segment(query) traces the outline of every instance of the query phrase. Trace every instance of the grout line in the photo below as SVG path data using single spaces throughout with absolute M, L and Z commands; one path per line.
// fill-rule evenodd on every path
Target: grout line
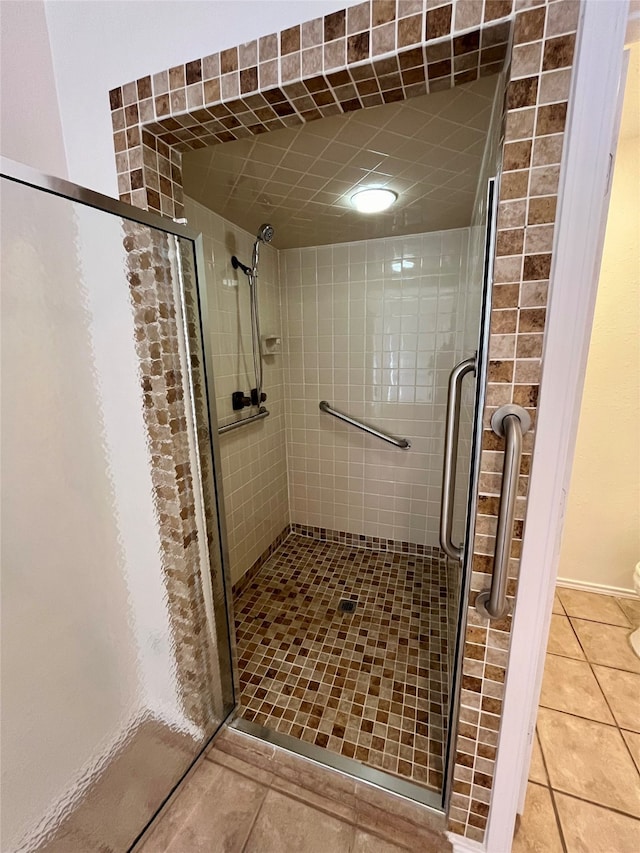
M 579 617 L 568 617 L 572 629 L 585 656 L 585 660 L 591 665 L 601 666 L 623 672 L 638 674 L 637 670 L 626 669 L 623 667 L 615 667 L 609 664 L 602 664 L 595 661 L 591 661 L 584 646 L 579 637 L 571 620 L 576 618 L 580 621 L 588 621 L 594 624 L 606 625 L 608 627 L 621 628 L 624 630 L 628 630 L 623 626 L 608 625 L 610 623 L 603 623 L 595 622 L 592 620 L 580 620 Z
M 564 853 L 568 853 L 568 849 L 566 843 L 558 809 L 555 797 L 555 790 L 549 786 L 549 789 L 552 806 L 561 843 Z
M 259 807 L 257 810 L 246 837 L 241 849 L 239 853 L 244 853 L 251 836 L 256 823 L 264 805 L 267 796 L 270 789 L 270 787 L 265 786 L 265 791 Z
M 628 744 L 621 732 L 621 727 L 618 723 L 610 703 L 597 677 L 594 666 L 603 666 L 614 671 L 637 674 L 633 671 L 623 669 L 595 663 L 591 661 L 570 619 L 579 617 L 569 617 L 567 613 L 567 617 L 572 630 L 584 655 L 584 662 L 588 664 L 589 668 L 614 722 L 612 723 L 605 723 L 565 711 L 559 711 L 540 704 L 539 706 L 577 719 L 581 719 L 611 728 L 615 728 L 618 732 L 625 749 L 631 760 L 633 766 L 638 776 L 640 776 L 640 769 L 636 764 Z M 556 821 L 560 831 L 561 839 L 565 853 L 567 853 L 567 849 L 562 830 L 555 798 L 555 793 L 561 793 L 575 799 L 623 816 L 638 819 L 638 815 L 633 815 L 610 806 L 587 799 L 568 791 L 557 789 L 552 786 L 543 750 L 541 741 L 539 741 L 542 758 L 549 785 Z M 625 627 L 623 626 L 616 626 L 606 622 L 598 622 L 595 620 L 581 620 L 612 627 Z M 575 658 L 570 658 L 566 655 L 554 655 L 565 659 L 580 660 Z M 625 617 L 627 618 L 626 614 L 619 608 Z M 564 610 L 564 606 L 560 600 L 561 605 Z M 547 654 L 556 654 L 552 653 L 547 652 Z
M 636 821 L 640 821 L 637 815 L 623 811 L 617 808 L 577 795 L 574 793 L 557 788 L 551 788 L 552 793 L 562 794 L 578 801 L 616 814 L 625 817 L 635 819 Z
M 563 853 L 568 853 L 567 846 L 565 841 L 559 814 L 554 795 L 554 790 L 552 787 L 548 768 L 541 741 L 538 734 L 537 724 L 533 735 L 537 738 L 544 769 L 547 780 L 547 787 L 549 791 L 557 827 L 563 849 Z
M 614 720 L 614 724 L 618 731 L 623 744 L 632 761 L 632 764 L 636 770 L 639 777 L 640 777 L 640 768 L 637 766 L 636 761 L 626 740 L 622 734 L 622 728 L 618 722 L 614 711 L 605 692 L 600 683 L 592 663 L 588 661 L 591 671 L 602 694 L 606 704 Z M 611 668 L 619 672 L 627 672 L 626 670 L 622 670 Z M 595 664 L 597 667 L 600 664 Z
M 286 792 L 274 786 L 279 782 L 295 784 L 289 777 L 280 775 L 276 770 L 271 770 L 272 779 L 269 784 L 259 783 L 265 790 L 265 795 L 252 823 L 251 828 L 241 852 L 245 849 L 269 791 L 273 791 L 286 799 L 295 801 L 315 811 L 330 817 L 353 828 L 355 841 L 355 832 L 359 830 L 391 844 L 388 838 L 380 834 L 374 829 L 360 823 L 356 806 L 351 809 L 353 816 L 349 818 L 338 815 L 335 810 L 340 801 L 327 798 L 315 788 L 299 785 L 299 791 L 316 796 L 322 801 L 321 805 L 310 802 L 304 793 L 299 793 L 295 790 Z M 218 764 L 211 759 L 207 759 L 213 764 L 249 779 L 251 776 L 233 768 Z M 224 755 L 228 755 L 246 764 L 249 771 L 252 767 L 251 763 L 233 754 L 221 751 Z M 405 850 L 409 849 L 402 844 L 394 842 L 400 849 Z M 274 755 L 274 759 L 277 765 L 277 751 Z M 305 759 L 300 759 L 302 763 Z

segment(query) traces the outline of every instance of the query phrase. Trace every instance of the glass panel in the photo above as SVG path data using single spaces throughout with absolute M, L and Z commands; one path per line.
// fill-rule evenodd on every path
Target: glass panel
M 496 178 L 487 179 L 486 193 L 482 193 L 482 174 L 470 230 L 467 303 L 472 309 L 467 315 L 463 345 L 466 358 L 476 353 L 476 375 L 463 382 L 461 398 L 454 521 L 454 542 L 464 542 L 462 562 L 448 560 L 448 574 L 449 696 L 451 697 L 446 754 L 450 763 L 455 744 L 453 738 L 459 692 L 456 687 L 461 678 L 460 647 L 463 641 L 462 628 L 465 623 L 464 604 L 467 600 L 472 558 L 482 436 L 482 421 L 488 366 L 488 337 L 491 302 L 491 261 L 497 214 L 495 199 Z M 485 161 L 485 171 L 495 165 L 500 149 L 495 138 L 489 140 L 488 152 L 493 154 L 493 161 Z M 454 770 L 449 762 L 449 774 Z
M 197 403 L 189 386 L 188 365 L 198 357 L 185 346 L 180 268 L 193 277 L 195 244 L 116 216 L 3 178 L 2 252 L 2 498 L 2 851 L 126 851 L 229 711 L 231 700 L 219 537 L 214 523 L 205 535 L 205 513 L 200 487 L 193 415 Z M 204 394 L 195 371 L 196 397 Z M 212 585 L 209 566 L 216 567 Z

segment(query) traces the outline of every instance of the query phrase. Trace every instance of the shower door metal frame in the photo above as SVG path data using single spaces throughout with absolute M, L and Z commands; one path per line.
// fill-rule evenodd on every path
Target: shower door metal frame
M 224 602 L 223 624 L 217 625 L 221 608 L 215 608 L 215 595 L 214 602 L 216 649 L 222 681 L 223 697 L 223 710 L 220 723 L 186 767 L 180 778 L 172 787 L 132 844 L 133 848 L 201 757 L 215 736 L 228 722 L 236 710 L 238 692 L 235 634 L 231 629 L 233 611 L 220 456 L 217 422 L 213 376 L 209 360 L 204 357 L 201 291 L 205 281 L 205 265 L 202 234 L 174 220 L 136 207 L 63 179 L 48 175 L 5 157 L 0 157 L 0 178 L 80 204 L 165 233 L 189 241 L 194 249 L 194 281 L 190 282 L 181 277 L 178 285 L 183 316 L 187 287 L 198 313 L 198 323 L 195 336 L 188 334 L 184 317 L 186 356 L 191 368 L 190 386 L 193 378 L 193 352 L 199 357 L 202 384 L 208 416 L 210 460 L 206 468 L 212 475 L 207 487 L 201 481 L 199 490 L 206 529 L 216 528 L 220 551 L 221 573 L 219 580 L 222 586 Z M 213 583 L 217 569 L 208 546 L 209 560 L 209 582 Z M 203 450 L 202 443 L 198 442 L 195 451 L 200 460 Z M 188 402 L 195 422 L 196 414 L 193 400 Z M 193 479 L 203 475 L 203 466 L 200 466 Z M 207 495 L 215 495 L 213 507 Z
M 460 676 L 462 669 L 467 607 L 470 588 L 472 547 L 475 528 L 475 515 L 480 467 L 480 452 L 482 440 L 482 419 L 486 395 L 491 305 L 492 265 L 497 220 L 498 178 L 492 177 L 487 182 L 487 223 L 485 232 L 479 338 L 475 362 L 476 366 L 475 377 L 476 388 L 470 471 L 468 486 L 466 531 L 461 562 L 462 573 L 454 661 L 450 694 L 447 734 L 444 745 L 443 766 L 443 787 L 440 793 L 419 784 L 362 764 L 356 760 L 335 754 L 324 748 L 278 732 L 242 718 L 236 715 L 231 724 L 232 728 L 344 773 L 393 793 L 418 802 L 440 815 L 447 813 L 452 790 L 454 765 L 452 753 L 457 734 L 457 723 L 460 701 Z
M 488 363 L 493 277 L 492 262 L 494 255 L 497 224 L 499 179 L 496 175 L 487 181 L 487 221 L 485 233 L 481 315 L 475 377 L 476 389 L 470 475 L 467 502 L 467 517 L 461 562 L 461 579 L 456 644 L 450 696 L 449 721 L 444 767 L 445 775 L 443 790 L 443 807 L 447 813 L 453 786 L 454 759 L 453 752 L 456 743 L 460 704 L 460 690 L 464 653 L 464 644 L 470 588 L 477 501 L 479 485 L 483 422 L 488 376 Z

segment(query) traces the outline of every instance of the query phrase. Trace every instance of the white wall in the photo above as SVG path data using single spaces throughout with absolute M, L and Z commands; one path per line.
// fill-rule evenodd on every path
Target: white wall
M 632 571 L 640 556 L 640 159 L 638 155 L 640 140 L 640 47 L 640 43 L 632 48 L 623 112 L 597 297 L 560 560 L 559 581 L 568 580 L 582 584 L 632 590 Z
M 41 171 L 61 177 L 68 176 L 44 5 L 40 0 L 1 0 L 0 5 L 0 150 L 3 156 L 28 164 Z
M 85 186 L 113 196 L 117 194 L 108 91 L 118 85 L 253 39 L 354 4 L 360 0 L 189 0 L 166 0 L 162 2 L 146 2 L 142 0 L 46 0 L 46 10 L 70 179 Z M 9 44 L 13 53 L 21 51 L 21 45 Z

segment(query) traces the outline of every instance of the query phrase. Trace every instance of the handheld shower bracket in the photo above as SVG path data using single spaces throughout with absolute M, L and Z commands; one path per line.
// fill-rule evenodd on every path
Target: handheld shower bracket
M 232 265 L 235 270 L 239 268 L 247 275 L 251 275 L 252 271 L 249 267 L 243 264 L 234 254 L 231 259 Z

